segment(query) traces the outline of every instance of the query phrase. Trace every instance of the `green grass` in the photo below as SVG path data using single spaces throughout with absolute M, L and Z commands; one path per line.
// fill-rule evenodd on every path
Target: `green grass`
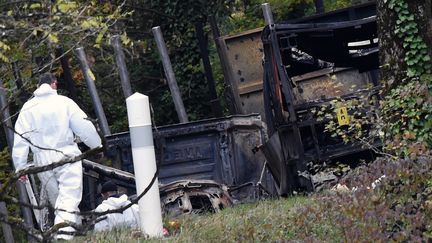
M 307 242 L 432 242 L 432 156 L 417 159 L 416 161 L 404 160 L 393 161 L 384 159 L 379 159 L 366 167 L 361 167 L 340 181 L 350 187 L 356 186 L 358 190 L 345 192 L 325 191 L 309 196 L 295 196 L 288 198 L 261 201 L 254 203 L 239 205 L 225 209 L 221 212 L 215 214 L 199 215 L 186 215 L 177 219 L 171 225 L 172 219 L 165 219 L 165 227 L 169 228 L 172 236 L 161 239 L 145 239 L 139 232 L 123 229 L 100 233 L 93 233 L 83 237 L 76 237 L 75 242 L 109 243 L 132 242 L 278 242 L 282 241 Z M 375 180 L 385 174 L 385 180 L 374 190 L 368 188 Z
M 177 233 L 167 238 L 148 240 L 146 241 L 153 242 L 167 241 L 172 242 L 216 242 L 253 241 L 270 241 L 293 240 L 313 236 L 314 239 L 325 241 L 330 238 L 335 239 L 340 239 L 340 233 L 331 226 L 331 222 L 323 218 L 312 223 L 313 227 L 308 228 L 305 232 L 304 226 L 303 217 L 298 217 L 300 212 L 307 206 L 312 206 L 315 204 L 312 198 L 298 196 L 285 199 L 271 200 L 267 200 L 249 204 L 239 205 L 226 209 L 219 213 L 204 215 L 187 215 L 175 220 L 175 226 L 169 226 L 169 219 L 166 224 L 171 233 Z M 85 237 L 77 237 L 75 242 L 143 242 L 147 240 L 130 230 L 113 230 L 113 231 L 101 233 L 94 233 Z

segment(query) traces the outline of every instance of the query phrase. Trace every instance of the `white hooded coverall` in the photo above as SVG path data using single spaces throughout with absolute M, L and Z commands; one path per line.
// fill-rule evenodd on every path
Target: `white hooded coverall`
M 133 204 L 133 205 L 125 210 L 121 213 L 112 213 L 101 216 L 106 218 L 100 221 L 95 224 L 95 231 L 109 230 L 115 227 L 123 227 L 140 228 L 139 207 L 137 204 Z M 102 202 L 95 210 L 95 212 L 104 212 L 110 210 L 115 210 L 130 204 L 131 203 L 128 199 L 126 195 L 123 195 L 119 197 L 110 197 Z
M 15 125 L 15 129 L 14 144 L 12 152 L 12 158 L 17 172 L 27 167 L 27 161 L 30 148 L 33 154 L 33 159 L 36 166 L 41 166 L 60 161 L 65 158 L 79 156 L 81 152 L 74 140 L 74 134 L 90 148 L 95 148 L 101 146 L 101 140 L 93 124 L 87 119 L 87 115 L 82 111 L 74 101 L 62 95 L 58 95 L 56 90 L 51 88 L 49 84 L 42 84 L 38 89 L 34 91 L 34 97 L 25 103 L 21 110 Z M 79 212 L 78 206 L 82 198 L 82 164 L 79 160 L 78 162 L 70 163 L 38 174 L 41 181 L 42 190 L 46 190 L 50 203 L 55 207 L 55 224 L 67 221 L 79 224 L 81 219 L 75 212 Z M 72 227 L 61 228 L 62 231 L 75 231 Z M 62 238 L 69 239 L 73 237 L 68 235 L 63 235 Z

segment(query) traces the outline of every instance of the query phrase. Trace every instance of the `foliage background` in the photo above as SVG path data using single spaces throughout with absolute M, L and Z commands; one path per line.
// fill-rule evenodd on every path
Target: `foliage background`
M 205 24 L 205 32 L 209 35 L 211 59 L 217 84 L 218 95 L 223 96 L 225 87 L 218 60 L 208 24 L 208 15 L 215 15 L 223 35 L 230 34 L 262 26 L 263 22 L 260 4 L 264 2 L 259 0 L 220 0 L 214 1 L 192 0 L 91 1 L 21 1 L 14 3 L 2 0 L 0 4 L 0 30 L 2 34 L 0 38 L 0 78 L 8 93 L 12 115 L 16 113 L 24 101 L 34 89 L 40 72 L 52 71 L 59 77 L 60 89 L 64 87 L 61 68 L 55 54 L 56 48 L 60 45 L 66 50 L 72 69 L 73 78 L 78 89 L 78 103 L 91 116 L 96 118 L 86 86 L 73 51 L 79 45 L 85 46 L 90 66 L 96 77 L 96 83 L 112 133 L 127 131 L 127 121 L 125 104 L 109 39 L 115 34 L 121 35 L 133 90 L 148 95 L 152 104 L 154 121 L 157 126 L 177 123 L 178 121 L 151 31 L 152 26 L 161 26 L 189 118 L 192 121 L 211 117 L 208 90 L 199 54 L 194 25 L 197 21 Z M 415 8 L 404 0 L 382 1 L 394 6 L 386 8 L 394 11 L 394 25 L 390 28 L 393 39 L 398 39 L 405 51 L 402 69 L 407 71 L 401 76 L 396 76 L 397 80 L 386 80 L 385 84 L 389 91 L 382 107 L 388 118 L 387 136 L 389 149 L 402 149 L 402 155 L 418 154 L 431 147 L 432 118 L 431 113 L 431 78 L 430 74 L 431 54 L 430 41 L 416 24 Z M 277 22 L 314 14 L 314 0 L 269 0 Z M 350 5 L 350 0 L 324 0 L 326 11 L 332 10 Z M 24 85 L 20 90 L 17 86 L 12 68 L 13 61 L 18 64 Z M 10 161 L 6 155 L 0 159 L 1 181 L 10 166 Z M 1 134 L 0 143 L 6 148 L 5 135 Z M 390 62 L 383 67 L 392 67 L 394 63 Z M 393 90 L 393 84 L 401 86 Z

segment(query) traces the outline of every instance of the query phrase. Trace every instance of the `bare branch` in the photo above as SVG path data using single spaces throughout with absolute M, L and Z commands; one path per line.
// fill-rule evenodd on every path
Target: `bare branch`
M 21 176 L 31 174 L 35 174 L 56 168 L 61 166 L 67 164 L 79 161 L 96 154 L 102 151 L 102 147 L 97 147 L 99 148 L 92 149 L 81 154 L 82 155 L 67 157 L 57 162 L 42 166 L 32 166 L 17 172 L 11 177 L 9 177 L 0 189 L 0 201 L 3 200 L 5 193 L 8 193 L 10 191 L 11 187 Z

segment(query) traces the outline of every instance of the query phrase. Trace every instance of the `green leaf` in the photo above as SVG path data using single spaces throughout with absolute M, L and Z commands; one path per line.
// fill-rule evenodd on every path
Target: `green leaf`
M 80 26 L 82 27 L 80 28 L 87 29 L 91 28 L 91 26 L 92 26 L 90 22 L 85 20 L 86 21 L 81 22 Z
M 32 9 L 37 9 L 41 8 L 41 4 L 39 3 L 35 3 L 31 4 L 29 8 Z
M 99 48 L 101 43 L 102 43 L 103 38 L 107 30 L 106 28 L 105 28 L 101 30 L 98 34 L 95 41 L 95 45 L 94 46 L 98 48 Z
M 0 60 L 4 62 L 5 63 L 10 63 L 10 61 L 8 57 L 6 56 L 1 52 L 0 53 Z
M 407 62 L 406 60 L 407 65 L 411 66 L 415 64 L 414 63 L 412 60 L 408 60 Z
M 408 28 L 412 29 L 417 28 L 417 24 L 415 22 L 411 22 L 407 25 L 407 29 Z
M 72 1 L 73 2 L 60 2 L 57 6 L 58 10 L 63 13 L 65 13 L 75 10 L 77 8 L 77 4 L 76 3 Z
M 1 41 L 0 42 L 0 48 L 4 50 L 5 51 L 6 51 L 10 50 L 10 46 Z
M 422 43 L 419 45 L 420 48 L 425 49 L 427 48 L 427 46 L 424 42 L 420 42 Z
M 413 42 L 414 36 L 413 35 L 409 35 L 406 39 L 405 37 L 405 41 L 409 42 Z
M 416 76 L 416 73 L 414 69 L 410 68 L 408 68 L 407 75 L 408 77 L 412 77 Z
M 127 45 L 128 45 L 132 42 L 131 41 L 127 35 L 127 33 L 125 32 L 120 36 L 122 43 L 122 44 Z
M 100 27 L 101 25 L 101 23 L 96 19 L 92 18 L 92 19 L 85 20 L 80 24 L 81 28 L 85 29 L 96 28 Z
M 419 45 L 420 44 L 413 42 L 415 43 L 411 43 L 410 46 L 410 48 L 415 49 L 417 49 Z M 409 43 L 404 42 L 403 46 L 404 46 L 405 49 L 408 44 Z
M 58 43 L 59 39 L 58 41 L 58 37 L 56 33 L 50 33 L 48 36 L 48 40 L 52 43 Z

